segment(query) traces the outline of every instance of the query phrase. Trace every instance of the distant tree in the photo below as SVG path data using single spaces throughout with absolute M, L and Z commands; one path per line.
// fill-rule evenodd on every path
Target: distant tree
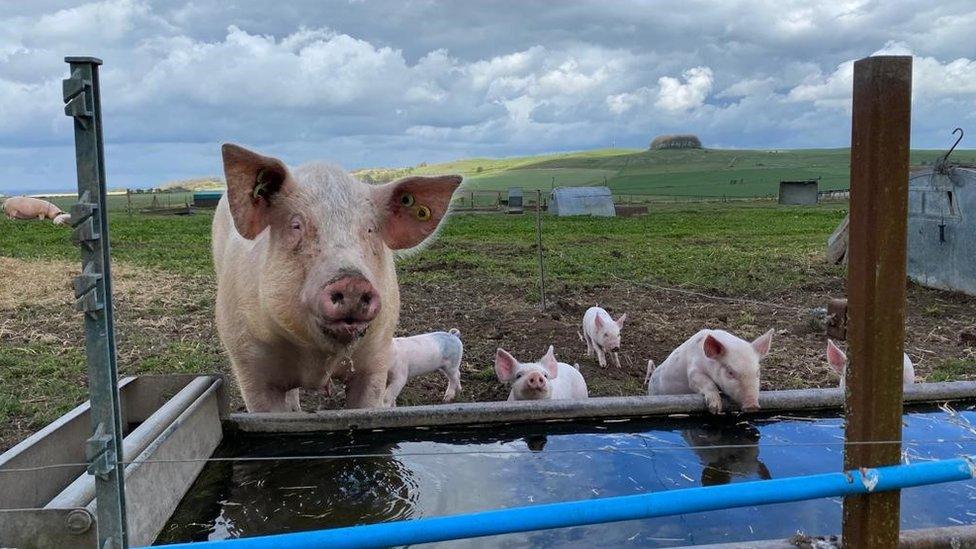
M 654 138 L 651 143 L 649 148 L 653 150 L 670 149 L 699 149 L 703 148 L 701 142 L 697 136 L 690 134 L 677 134 L 673 135 L 661 135 Z

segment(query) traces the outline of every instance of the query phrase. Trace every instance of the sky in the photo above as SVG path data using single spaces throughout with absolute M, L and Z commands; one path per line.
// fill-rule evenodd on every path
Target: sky
M 219 143 L 236 142 L 293 164 L 324 159 L 348 168 L 415 165 L 476 156 L 498 157 L 610 147 L 644 148 L 656 134 L 696 133 L 708 148 L 796 148 L 848 146 L 850 137 L 850 92 L 853 60 L 873 54 L 914 55 L 912 147 L 945 148 L 954 127 L 976 128 L 976 4 L 971 0 L 859 0 L 802 2 L 785 0 L 536 1 L 194 0 L 69 2 L 50 0 L 0 2 L 0 192 L 71 190 L 75 185 L 72 123 L 63 113 L 60 81 L 67 76 L 66 55 L 101 57 L 102 106 L 109 187 L 152 187 L 171 180 L 221 175 Z

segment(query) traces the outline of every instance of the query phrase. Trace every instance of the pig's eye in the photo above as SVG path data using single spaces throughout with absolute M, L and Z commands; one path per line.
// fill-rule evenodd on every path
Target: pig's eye
M 400 203 L 405 207 L 412 207 L 415 201 L 414 196 L 410 193 L 404 193 L 400 198 Z
M 730 378 L 735 379 L 737 377 L 734 371 L 727 367 L 724 368 L 726 375 L 728 375 Z
M 290 224 L 292 230 L 297 231 L 301 231 L 302 229 L 302 223 L 300 218 L 296 216 L 291 219 Z
M 521 379 L 519 378 L 523 377 L 523 373 L 518 373 L 515 375 L 515 379 Z

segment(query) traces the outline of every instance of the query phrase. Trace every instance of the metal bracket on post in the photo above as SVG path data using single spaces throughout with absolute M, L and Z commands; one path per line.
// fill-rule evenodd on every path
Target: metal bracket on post
M 67 57 L 71 76 L 63 81 L 63 97 L 66 115 L 72 117 L 74 122 L 79 202 L 72 207 L 73 240 L 81 249 L 82 273 L 73 280 L 77 308 L 84 313 L 88 381 L 91 405 L 92 437 L 88 439 L 85 449 L 89 473 L 95 477 L 97 509 L 98 547 L 124 549 L 128 547 L 124 481 L 124 466 L 119 459 L 122 446 L 122 424 L 117 371 L 112 300 L 105 175 L 98 72 L 99 59 L 87 57 Z

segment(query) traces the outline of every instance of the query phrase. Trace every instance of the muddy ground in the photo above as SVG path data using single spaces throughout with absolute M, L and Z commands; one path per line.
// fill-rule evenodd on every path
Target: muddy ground
M 646 287 L 640 284 L 615 279 L 606 285 L 573 286 L 556 283 L 549 288 L 549 307 L 544 311 L 528 300 L 526 288 L 465 270 L 446 283 L 404 278 L 400 335 L 458 327 L 465 344 L 460 401 L 505 400 L 508 390 L 495 379 L 491 363 L 497 347 L 503 347 L 524 361 L 539 358 L 552 343 L 561 362 L 579 362 L 592 396 L 643 395 L 646 360 L 661 361 L 681 342 L 702 327 L 723 328 L 750 339 L 773 327 L 776 331 L 771 353 L 763 364 L 762 389 L 787 389 L 834 386 L 837 381 L 824 359 L 825 326 L 809 309 L 825 306 L 827 299 L 844 295 L 843 280 L 835 278 L 773 294 L 753 297 L 769 305 L 734 303 Z M 7 421 L 0 428 L 0 449 L 5 449 L 85 398 L 82 319 L 73 307 L 69 281 L 79 271 L 73 262 L 33 261 L 0 257 L 0 277 L 20 282 L 0 286 L 0 339 L 4 354 L 0 366 L 0 388 L 4 393 Z M 122 373 L 213 371 L 230 373 L 212 321 L 215 288 L 210 274 L 189 277 L 123 264 L 116 268 L 119 362 Z M 919 380 L 976 379 L 971 365 L 976 356 L 976 299 L 912 286 L 908 290 L 909 313 L 906 350 L 915 362 Z M 621 368 L 600 368 L 579 339 L 579 323 L 585 309 L 597 302 L 615 315 L 629 313 L 622 335 Z M 435 374 L 411 381 L 400 396 L 399 405 L 439 403 L 447 381 Z M 339 406 L 340 401 L 308 393 L 302 400 L 306 410 Z M 242 410 L 242 402 L 234 388 L 234 406 Z M 424 266 L 451 272 L 454 266 Z

